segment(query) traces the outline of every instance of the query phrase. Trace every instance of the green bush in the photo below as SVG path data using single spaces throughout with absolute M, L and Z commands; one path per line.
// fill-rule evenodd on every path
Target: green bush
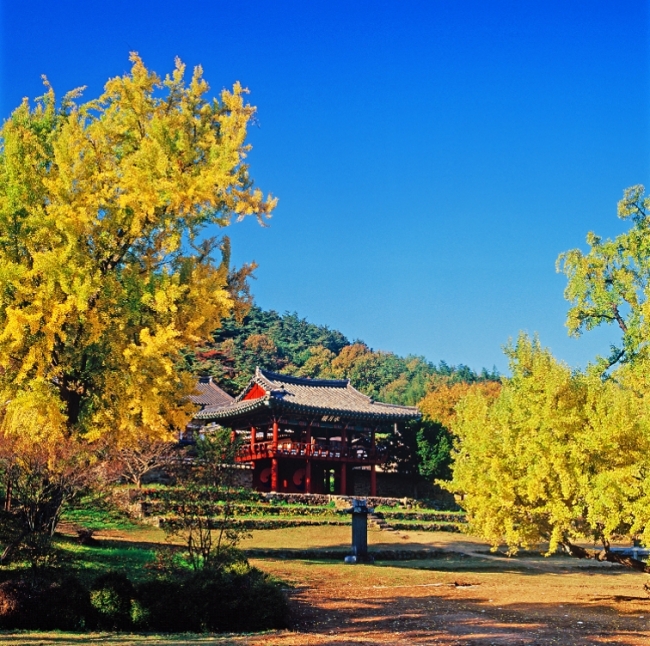
M 41 628 L 51 630 L 55 629 L 64 630 L 82 630 L 89 627 L 89 619 L 92 613 L 89 594 L 88 590 L 77 577 L 70 575 L 50 585 L 41 606 L 37 610 L 45 620 L 45 624 L 41 623 Z
M 141 624 L 145 629 L 162 632 L 185 632 L 194 630 L 191 619 L 186 616 L 187 603 L 184 597 L 184 587 L 179 581 L 160 579 L 154 579 L 142 583 L 137 586 L 138 599 L 142 610 L 142 619 Z
M 218 632 L 257 631 L 266 629 L 287 627 L 289 622 L 289 607 L 284 593 L 267 575 L 245 563 L 240 562 L 218 570 L 206 569 L 171 578 L 144 582 L 138 586 L 137 591 L 145 619 L 143 624 L 148 630 L 164 632 Z
M 129 630 L 133 625 L 134 613 L 141 619 L 143 614 L 136 602 L 136 594 L 132 583 L 125 575 L 119 572 L 111 571 L 95 579 L 90 590 L 90 601 L 95 613 L 97 627 L 104 630 Z
M 6 581 L 0 584 L 0 627 L 7 629 L 74 630 L 82 630 L 89 627 L 89 619 L 92 613 L 88 591 L 76 577 L 69 576 L 58 580 L 50 580 L 45 578 L 15 579 Z
M 166 577 L 144 581 L 136 586 L 122 573 L 113 571 L 98 577 L 88 589 L 74 576 L 52 579 L 15 578 L 0 583 L 0 629 L 59 630 L 127 630 L 140 629 L 161 632 L 248 632 L 287 627 L 289 623 L 289 609 L 286 597 L 279 585 L 262 572 L 249 566 L 247 562 L 234 559 L 225 567 L 197 571 L 179 570 L 167 573 Z

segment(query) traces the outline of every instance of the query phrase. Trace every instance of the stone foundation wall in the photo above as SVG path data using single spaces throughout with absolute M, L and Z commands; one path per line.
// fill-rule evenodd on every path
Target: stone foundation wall
M 367 499 L 368 506 L 373 507 L 382 506 L 408 508 L 421 506 L 422 502 L 409 497 L 367 496 L 354 494 L 346 496 L 322 494 L 272 493 L 260 494 L 270 502 L 276 502 L 283 501 L 289 504 L 322 505 L 326 505 L 333 502 L 337 508 L 346 508 L 352 506 L 352 498 L 361 497 Z M 445 510 L 450 509 L 457 510 L 458 508 L 452 496 L 443 500 L 427 499 L 427 506 L 437 509 Z
M 253 470 L 250 468 L 240 468 L 234 467 L 233 482 L 234 486 L 238 488 L 249 489 L 253 489 Z
M 346 508 L 352 506 L 352 499 L 358 496 L 347 496 L 323 494 L 270 493 L 264 493 L 264 498 L 270 502 L 284 501 L 289 504 L 302 504 L 315 506 L 320 505 L 327 505 L 333 502 L 337 508 Z M 362 496 L 368 500 L 368 505 L 372 507 L 376 507 L 380 505 L 393 507 L 410 506 L 416 502 L 411 499 L 405 498 L 376 497 Z
M 233 472 L 233 485 L 238 488 L 253 489 L 253 469 L 247 466 L 235 464 L 230 466 Z M 154 484 L 161 484 L 168 485 L 173 484 L 173 478 L 163 469 L 157 469 L 151 471 L 142 478 L 142 482 L 143 486 Z

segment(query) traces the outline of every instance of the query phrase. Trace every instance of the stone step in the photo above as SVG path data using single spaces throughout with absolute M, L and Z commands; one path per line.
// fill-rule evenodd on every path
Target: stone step
M 394 531 L 394 528 L 388 523 L 386 521 L 380 513 L 373 513 L 368 515 L 368 519 L 370 524 L 378 528 L 382 531 Z

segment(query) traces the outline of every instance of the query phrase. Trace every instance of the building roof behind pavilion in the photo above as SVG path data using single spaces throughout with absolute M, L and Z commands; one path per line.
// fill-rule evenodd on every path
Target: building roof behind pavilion
M 212 377 L 200 377 L 196 386 L 196 394 L 189 396 L 189 399 L 194 403 L 206 408 L 212 408 L 221 407 L 229 404 L 234 401 L 234 398 L 223 390 L 213 382 Z
M 256 368 L 255 374 L 241 394 L 229 404 L 217 408 L 208 407 L 196 414 L 195 419 L 212 420 L 225 425 L 259 413 L 308 415 L 334 417 L 351 420 L 381 423 L 398 422 L 418 418 L 422 415 L 417 408 L 377 402 L 352 387 L 348 380 L 335 380 L 313 379 L 284 375 Z

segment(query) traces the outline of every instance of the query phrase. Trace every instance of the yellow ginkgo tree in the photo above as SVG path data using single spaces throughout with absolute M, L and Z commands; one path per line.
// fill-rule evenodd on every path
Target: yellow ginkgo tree
M 0 147 L 0 436 L 14 457 L 29 453 L 30 448 L 102 440 L 124 446 L 140 437 L 165 438 L 188 421 L 192 411 L 186 396 L 193 390 L 192 379 L 178 370 L 181 349 L 205 339 L 222 320 L 247 304 L 246 277 L 252 266 L 235 271 L 229 269 L 229 241 L 207 237 L 207 227 L 222 227 L 249 214 L 263 220 L 272 213 L 277 201 L 253 186 L 246 161 L 246 133 L 256 109 L 245 102 L 246 91 L 238 84 L 211 100 L 199 66 L 188 80 L 180 60 L 165 79 L 148 70 L 139 56 L 132 53 L 130 74 L 108 80 L 100 98 L 82 103 L 79 89 L 58 100 L 46 80 L 46 93 L 32 105 L 26 99 L 3 124 Z
M 566 298 L 571 303 L 566 322 L 569 333 L 573 336 L 579 336 L 584 332 L 605 324 L 618 326 L 621 334 L 621 340 L 618 345 L 612 345 L 608 356 L 598 358 L 592 368 L 602 373 L 618 364 L 631 363 L 649 359 L 648 340 L 650 333 L 648 321 L 650 265 L 650 197 L 646 197 L 644 185 L 636 185 L 625 190 L 623 197 L 618 204 L 618 218 L 631 222 L 630 228 L 612 239 L 604 239 L 592 232 L 587 235 L 588 252 L 584 253 L 581 249 L 573 249 L 561 254 L 557 261 L 557 269 L 567 276 Z
M 557 266 L 567 277 L 565 296 L 571 304 L 567 318 L 568 331 L 574 337 L 606 323 L 620 328 L 621 341 L 583 371 L 574 371 L 556 359 L 536 340 L 523 335 L 507 347 L 511 375 L 505 379 L 496 399 L 471 391 L 454 407 L 453 429 L 456 439 L 451 490 L 461 495 L 474 530 L 494 545 L 506 544 L 512 552 L 546 542 L 550 553 L 561 546 L 572 555 L 619 562 L 650 574 L 650 565 L 610 549 L 615 540 L 636 540 L 650 546 L 650 201 L 642 185 L 627 188 L 618 204 L 618 217 L 631 223 L 628 230 L 609 240 L 590 233 L 587 237 L 588 251 L 573 249 L 560 255 Z M 579 543 L 590 539 L 601 545 L 600 551 L 584 549 Z
M 618 369 L 615 379 L 601 380 L 598 375 L 576 372 L 557 360 L 538 341 L 521 334 L 515 343 L 506 348 L 511 370 L 495 400 L 478 390 L 469 393 L 456 407 L 457 415 L 452 425 L 456 437 L 452 481 L 444 486 L 461 495 L 473 530 L 496 547 L 505 543 L 511 552 L 545 543 L 550 554 L 560 547 L 572 555 L 616 562 L 650 573 L 650 566 L 611 550 L 611 544 L 616 540 L 639 538 L 647 545 L 650 540 L 650 430 L 647 398 L 635 389 L 634 376 L 627 365 Z M 601 546 L 601 551 L 589 551 L 578 543 L 591 540 Z
M 246 91 L 238 84 L 210 102 L 200 66 L 186 83 L 184 65 L 178 60 L 174 72 L 162 80 L 133 53 L 130 74 L 108 80 L 103 94 L 96 100 L 78 104 L 80 90 L 67 94 L 58 105 L 50 85 L 32 108 L 26 99 L 3 125 L 0 158 L 0 391 L 4 434 L 48 435 L 42 441 L 76 433 L 92 440 L 110 433 L 121 443 L 143 430 L 161 437 L 186 422 L 190 410 L 184 398 L 192 388 L 190 380 L 176 370 L 180 349 L 206 337 L 241 299 L 242 275 L 229 275 L 227 239 L 219 245 L 223 256 L 216 264 L 211 255 L 216 243 L 201 238 L 207 225 L 222 227 L 249 214 L 261 219 L 268 217 L 277 202 L 253 187 L 246 163 L 246 130 L 256 110 L 244 101 Z M 29 421 L 44 417 L 50 420 L 46 429 Z

